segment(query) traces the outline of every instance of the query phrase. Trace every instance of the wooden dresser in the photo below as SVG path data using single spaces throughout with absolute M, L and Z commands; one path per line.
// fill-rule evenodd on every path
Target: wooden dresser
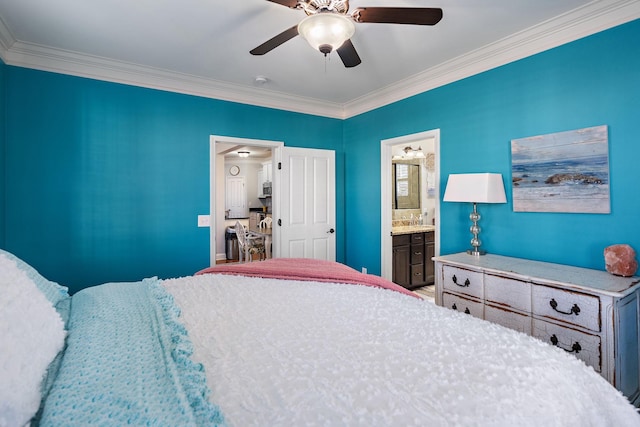
M 436 304 L 460 311 L 531 335 L 571 353 L 591 366 L 625 395 L 637 407 L 640 403 L 640 316 L 639 311 L 640 277 L 629 278 L 617 277 L 603 271 L 494 255 L 476 256 L 460 253 L 434 258 L 436 274 Z

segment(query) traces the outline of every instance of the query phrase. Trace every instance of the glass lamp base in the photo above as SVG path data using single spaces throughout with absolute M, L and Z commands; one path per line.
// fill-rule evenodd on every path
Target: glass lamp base
M 486 253 L 487 252 L 483 250 L 479 250 L 476 248 L 474 249 L 468 249 L 466 252 L 466 253 L 471 255 L 478 256 L 485 255 Z

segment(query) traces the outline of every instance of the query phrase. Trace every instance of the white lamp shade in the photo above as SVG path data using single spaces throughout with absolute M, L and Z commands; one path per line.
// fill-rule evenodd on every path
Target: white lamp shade
M 298 26 L 298 32 L 315 50 L 321 50 L 320 47 L 326 45 L 330 46 L 332 50 L 338 49 L 346 40 L 351 38 L 355 31 L 355 26 L 352 20 L 340 14 L 328 13 L 318 13 L 307 17 L 300 22 Z
M 443 200 L 447 202 L 464 202 L 487 203 L 506 203 L 506 198 L 502 176 L 501 174 L 489 173 L 474 173 L 470 174 L 450 174 L 448 180 Z

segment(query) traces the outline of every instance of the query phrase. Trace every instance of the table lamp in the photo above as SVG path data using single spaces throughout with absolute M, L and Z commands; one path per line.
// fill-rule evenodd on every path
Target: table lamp
M 473 203 L 473 211 L 470 215 L 470 219 L 473 223 L 469 230 L 473 235 L 471 241 L 472 249 L 467 250 L 467 253 L 476 256 L 483 255 L 487 252 L 480 250 L 481 242 L 478 236 L 481 230 L 477 223 L 481 217 L 477 210 L 477 203 L 506 203 L 506 198 L 502 176 L 501 174 L 491 173 L 471 173 L 467 174 L 450 174 L 448 180 L 444 196 L 443 201 L 448 202 L 466 202 Z

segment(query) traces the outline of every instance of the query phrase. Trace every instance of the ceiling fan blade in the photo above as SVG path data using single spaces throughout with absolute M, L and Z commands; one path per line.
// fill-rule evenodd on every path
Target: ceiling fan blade
M 263 55 L 274 49 L 289 40 L 298 35 L 297 25 L 286 30 L 279 34 L 257 47 L 249 52 L 253 55 Z
M 357 22 L 368 23 L 388 23 L 403 24 L 426 25 L 435 25 L 442 19 L 443 13 L 442 9 L 438 8 L 413 8 L 391 7 L 364 7 L 356 9 L 353 13 L 353 17 Z
M 340 48 L 339 47 L 336 51 L 341 59 L 345 67 L 349 68 L 354 67 L 360 64 L 361 60 L 350 39 L 347 39 Z
M 266 0 L 268 1 L 285 6 L 292 8 L 296 8 L 298 1 L 296 0 Z

